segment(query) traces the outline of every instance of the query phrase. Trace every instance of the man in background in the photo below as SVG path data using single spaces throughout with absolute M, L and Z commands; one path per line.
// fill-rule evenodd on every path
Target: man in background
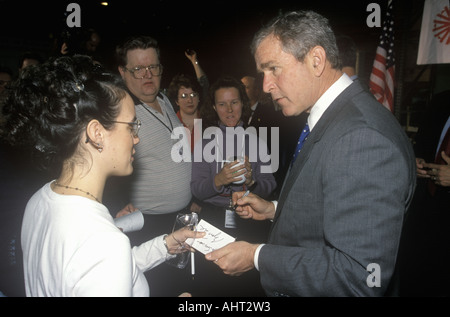
M 139 134 L 140 142 L 136 145 L 133 165 L 135 170 L 127 183 L 122 183 L 114 189 L 113 195 L 122 196 L 124 192 L 128 194 L 120 203 L 130 202 L 118 215 L 122 215 L 138 209 L 144 214 L 144 226 L 140 231 L 128 234 L 132 244 L 136 245 L 172 230 L 178 212 L 189 212 L 187 208 L 192 196 L 190 188 L 191 174 L 191 162 L 175 162 L 172 158 L 172 151 L 176 151 L 180 156 L 183 150 L 190 148 L 190 142 L 185 135 L 181 136 L 188 146 L 179 147 L 180 141 L 173 130 L 183 126 L 176 115 L 168 98 L 160 92 L 161 77 L 163 73 L 163 66 L 160 61 L 160 50 L 156 40 L 147 36 L 136 36 L 128 39 L 118 46 L 116 51 L 118 63 L 118 70 L 124 81 L 134 101 L 136 110 L 136 116 L 142 123 Z M 162 265 L 146 273 L 154 296 L 176 296 L 186 290 L 183 281 L 189 277 L 188 271 L 183 271 L 166 265 Z M 179 277 L 168 283 L 169 277 Z M 113 187 L 120 184 L 112 183 Z

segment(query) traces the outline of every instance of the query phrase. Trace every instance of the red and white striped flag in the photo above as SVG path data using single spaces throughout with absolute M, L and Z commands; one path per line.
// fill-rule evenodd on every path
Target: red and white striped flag
M 450 0 L 426 0 L 424 5 L 418 53 L 417 64 L 421 65 L 426 64 L 431 64 L 450 63 Z
M 369 84 L 371 91 L 379 102 L 381 103 L 392 112 L 394 112 L 394 91 L 395 69 L 394 37 L 393 0 L 388 1 L 388 7 L 382 28 L 382 33 L 380 36 L 380 41 L 377 48 Z

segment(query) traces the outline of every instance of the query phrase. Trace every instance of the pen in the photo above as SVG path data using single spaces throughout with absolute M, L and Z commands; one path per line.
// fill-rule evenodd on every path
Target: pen
M 191 252 L 191 269 L 192 279 L 194 279 L 195 271 L 195 265 L 194 252 Z
M 191 272 L 192 278 L 194 281 L 195 271 L 195 264 L 194 251 L 191 251 Z M 196 229 L 198 222 L 198 217 L 196 213 L 194 212 L 192 212 L 194 222 L 193 225 L 193 230 L 196 231 Z
M 249 195 L 250 191 L 251 190 L 247 190 L 241 198 L 243 198 Z M 235 210 L 238 206 L 236 203 L 234 206 L 234 208 Z

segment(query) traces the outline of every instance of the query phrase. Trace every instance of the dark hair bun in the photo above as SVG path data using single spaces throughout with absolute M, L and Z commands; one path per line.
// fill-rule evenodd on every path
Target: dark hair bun
M 63 161 L 73 155 L 80 140 L 80 134 L 90 120 L 95 118 L 102 122 L 112 121 L 118 114 L 118 104 L 125 95 L 125 91 L 120 79 L 113 75 L 107 73 L 88 56 L 77 55 L 70 57 L 62 57 L 50 60 L 43 64 L 27 67 L 13 85 L 4 107 L 4 113 L 7 117 L 5 132 L 6 138 L 11 144 L 31 148 L 33 153 L 41 159 L 40 164 L 45 168 L 55 165 L 61 167 Z

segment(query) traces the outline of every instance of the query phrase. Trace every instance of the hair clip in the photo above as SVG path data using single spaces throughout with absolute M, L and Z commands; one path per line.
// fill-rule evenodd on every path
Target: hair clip
M 79 93 L 80 92 L 84 90 L 84 84 L 80 82 L 76 81 L 78 82 L 72 83 L 72 87 L 74 90 L 74 91 Z
M 43 145 L 39 144 L 35 146 L 35 150 L 36 148 L 39 152 L 44 153 L 45 153 L 45 149 Z

